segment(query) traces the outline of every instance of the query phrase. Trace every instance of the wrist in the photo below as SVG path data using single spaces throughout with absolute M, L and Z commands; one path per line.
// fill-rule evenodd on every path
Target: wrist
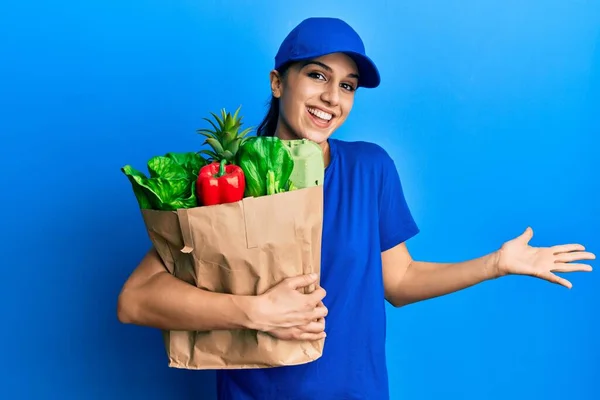
M 243 328 L 258 331 L 266 331 L 266 326 L 264 322 L 263 314 L 262 297 L 258 296 L 233 296 L 234 301 L 241 312 L 241 319 L 240 324 Z
M 500 263 L 501 257 L 500 250 L 496 250 L 489 255 L 488 260 L 486 264 L 487 269 L 486 271 L 486 275 L 488 279 L 496 279 L 502 276 L 501 268 Z

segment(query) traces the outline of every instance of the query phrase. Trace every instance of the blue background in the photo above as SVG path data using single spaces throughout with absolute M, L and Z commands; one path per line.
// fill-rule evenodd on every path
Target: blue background
M 288 31 L 303 18 L 314 15 L 342 16 L 362 35 L 384 78 L 379 90 L 359 90 L 352 116 L 336 138 L 370 140 L 385 146 L 397 162 L 409 203 L 423 232 L 408 244 L 414 258 L 433 261 L 459 261 L 489 253 L 531 225 L 534 229 L 533 246 L 580 241 L 599 253 L 600 206 L 600 163 L 597 159 L 600 129 L 600 2 L 587 1 L 400 1 L 296 2 L 286 11 L 281 2 L 229 1 L 25 1 L 5 3 L 0 14 L 0 146 L 2 228 L 0 232 L 3 283 L 1 399 L 214 399 L 213 373 L 168 369 L 159 331 L 117 323 L 116 300 L 122 284 L 150 245 L 129 183 L 118 169 L 128 162 L 143 169 L 147 158 L 160 153 L 197 150 L 203 139 L 194 130 L 207 124 L 200 118 L 223 107 L 233 110 L 241 104 L 247 126 L 259 124 L 269 93 L 268 74 L 278 45 Z M 571 274 L 572 290 L 531 278 L 509 277 L 389 313 L 388 351 L 392 399 L 600 399 L 598 334 L 599 274 Z

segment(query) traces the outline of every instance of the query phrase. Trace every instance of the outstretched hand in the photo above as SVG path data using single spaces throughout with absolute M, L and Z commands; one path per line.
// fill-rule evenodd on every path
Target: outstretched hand
M 512 274 L 527 275 L 562 285 L 570 289 L 573 285 L 567 279 L 557 276 L 554 272 L 561 272 L 592 271 L 592 267 L 584 263 L 577 263 L 577 261 L 595 259 L 595 254 L 585 251 L 585 247 L 580 244 L 565 244 L 548 247 L 533 247 L 528 244 L 533 236 L 533 229 L 529 227 L 521 235 L 504 243 L 498 252 L 497 265 L 499 276 Z

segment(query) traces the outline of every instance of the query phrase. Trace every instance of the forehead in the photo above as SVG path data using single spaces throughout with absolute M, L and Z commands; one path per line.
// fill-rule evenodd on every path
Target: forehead
M 302 63 L 303 67 L 318 65 L 332 73 L 341 75 L 354 77 L 358 78 L 358 67 L 352 58 L 345 54 L 341 53 L 334 53 L 312 59 Z

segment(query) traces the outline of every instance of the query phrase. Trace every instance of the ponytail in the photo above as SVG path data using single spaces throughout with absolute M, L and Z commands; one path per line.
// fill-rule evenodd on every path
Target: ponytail
M 257 130 L 257 136 L 274 136 L 276 131 L 279 115 L 279 99 L 273 96 L 272 95 L 270 102 L 268 112 L 259 126 Z

